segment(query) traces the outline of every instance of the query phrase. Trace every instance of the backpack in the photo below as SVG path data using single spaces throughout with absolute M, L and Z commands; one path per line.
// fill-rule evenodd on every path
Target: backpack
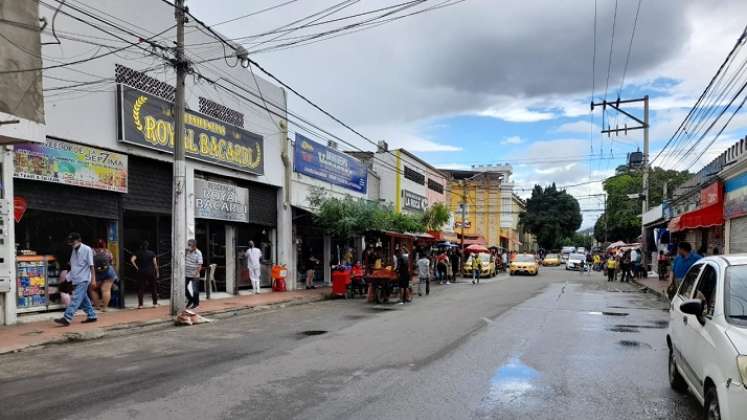
M 93 257 L 93 261 L 96 272 L 102 272 L 107 270 L 109 266 L 109 260 L 108 256 L 104 253 L 96 253 Z

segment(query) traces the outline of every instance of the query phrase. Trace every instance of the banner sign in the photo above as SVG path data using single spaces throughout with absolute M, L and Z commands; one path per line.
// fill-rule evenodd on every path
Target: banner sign
M 722 187 L 721 183 L 717 181 L 704 188 L 700 192 L 700 206 L 701 208 L 710 206 L 716 204 L 720 203 L 722 200 Z
M 294 151 L 294 171 L 321 180 L 364 194 L 367 189 L 367 167 L 357 159 L 353 157 L 313 141 L 297 133 L 295 138 Z
M 402 190 L 403 198 L 403 208 L 409 210 L 420 212 L 424 212 L 427 206 L 427 201 L 426 197 L 417 194 L 407 190 Z
M 227 124 L 216 119 L 190 110 L 185 110 L 185 135 L 184 140 L 186 157 L 258 175 L 264 174 L 264 160 L 263 137 L 232 125 Z M 172 103 L 134 88 L 118 84 L 119 96 L 119 137 L 120 141 L 173 154 L 174 144 L 174 119 Z
M 15 178 L 35 180 L 123 193 L 127 193 L 128 169 L 128 162 L 127 155 L 53 139 L 47 139 L 46 143 L 40 144 L 18 144 L 14 146 Z
M 195 218 L 211 219 L 240 222 L 248 222 L 248 200 L 249 196 L 248 189 L 229 184 L 199 179 L 194 179 L 195 203 Z
M 745 216 L 747 216 L 747 171 L 725 182 L 724 187 L 725 193 L 724 218 L 729 219 Z

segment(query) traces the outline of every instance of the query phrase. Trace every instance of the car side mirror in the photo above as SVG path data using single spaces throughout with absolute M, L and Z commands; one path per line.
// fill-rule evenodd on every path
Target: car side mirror
M 704 325 L 703 310 L 703 302 L 698 299 L 690 299 L 680 304 L 680 309 L 683 313 L 696 316 L 700 323 Z

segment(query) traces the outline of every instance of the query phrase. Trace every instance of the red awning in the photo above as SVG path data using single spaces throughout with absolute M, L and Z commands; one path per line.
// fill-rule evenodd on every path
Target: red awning
M 686 213 L 680 215 L 672 219 L 668 226 L 669 232 L 677 232 L 691 229 L 704 228 L 721 225 L 724 223 L 723 214 L 723 203 L 719 201 L 719 203 Z

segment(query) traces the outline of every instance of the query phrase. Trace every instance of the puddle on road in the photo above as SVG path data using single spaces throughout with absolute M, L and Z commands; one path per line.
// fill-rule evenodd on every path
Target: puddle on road
M 518 357 L 513 357 L 500 367 L 496 371 L 490 381 L 490 387 L 487 395 L 483 399 L 481 408 L 485 411 L 491 411 L 500 405 L 510 403 L 520 398 L 535 388 L 534 380 L 539 377 L 539 372 L 523 363 Z
M 623 326 L 614 326 L 616 327 L 607 328 L 608 331 L 620 333 L 636 333 L 640 332 L 637 328 L 633 327 Z
M 628 313 L 620 312 L 615 312 L 605 311 L 601 312 L 597 311 L 590 311 L 586 314 L 593 315 L 616 316 L 626 316 L 630 315 Z
M 625 348 L 632 349 L 636 349 L 641 348 L 652 349 L 651 345 L 637 341 L 633 340 L 621 340 L 617 342 L 621 346 Z
M 316 336 L 325 334 L 329 331 L 323 330 L 306 330 L 308 331 L 303 331 L 298 334 L 301 336 Z

